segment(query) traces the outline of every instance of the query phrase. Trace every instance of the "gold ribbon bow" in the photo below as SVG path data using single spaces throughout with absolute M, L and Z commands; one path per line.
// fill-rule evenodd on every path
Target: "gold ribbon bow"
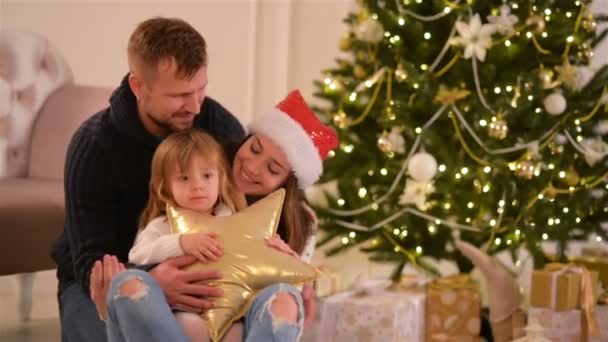
M 570 272 L 581 274 L 580 300 L 582 309 L 584 313 L 584 318 L 586 322 L 586 327 L 589 335 L 595 337 L 599 336 L 599 329 L 595 314 L 595 297 L 593 285 L 593 280 L 590 271 L 581 266 L 573 264 L 554 263 L 550 263 L 545 266 L 544 270 L 548 271 L 552 273 L 552 285 L 553 289 L 552 294 L 555 295 L 555 288 L 557 285 L 557 278 L 561 275 Z M 553 297 L 551 301 L 555 300 Z

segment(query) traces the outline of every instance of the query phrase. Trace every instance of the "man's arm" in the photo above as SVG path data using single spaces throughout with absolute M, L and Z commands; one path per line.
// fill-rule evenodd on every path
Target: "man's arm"
M 75 278 L 85 292 L 89 291 L 90 272 L 95 261 L 100 259 L 106 254 L 117 255 L 116 233 L 118 218 L 118 214 L 111 184 L 112 173 L 108 171 L 112 166 L 112 162 L 97 141 L 93 133 L 81 127 L 74 136 L 68 148 L 64 178 L 65 190 L 66 223 L 65 228 L 73 262 Z

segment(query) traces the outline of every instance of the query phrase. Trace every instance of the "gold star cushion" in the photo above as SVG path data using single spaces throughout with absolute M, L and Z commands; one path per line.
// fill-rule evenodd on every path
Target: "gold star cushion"
M 317 275 L 317 269 L 297 259 L 266 245 L 265 239 L 275 235 L 285 194 L 285 189 L 280 189 L 249 207 L 231 216 L 217 217 L 202 215 L 192 211 L 168 206 L 167 215 L 173 233 L 185 234 L 200 232 L 215 232 L 223 247 L 224 255 L 218 262 L 204 264 L 196 263 L 189 269 L 206 270 L 219 270 L 224 278 L 210 283 L 223 290 L 223 296 L 215 300 L 215 307 L 201 315 L 207 323 L 212 340 L 219 341 L 234 321 L 242 317 L 249 308 L 256 294 L 265 287 L 278 283 L 298 284 L 314 279 Z

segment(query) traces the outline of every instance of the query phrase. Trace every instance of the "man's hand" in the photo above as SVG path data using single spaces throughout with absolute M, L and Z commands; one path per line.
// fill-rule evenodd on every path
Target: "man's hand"
M 310 324 L 314 321 L 315 315 L 314 289 L 311 282 L 308 282 L 303 285 L 302 293 L 304 308 L 304 314 L 305 318 L 304 321 L 306 325 Z
M 93 302 L 95 303 L 100 319 L 105 320 L 106 316 L 106 299 L 110 284 L 113 277 L 125 269 L 124 265 L 118 261 L 117 257 L 110 255 L 104 255 L 103 261 L 97 260 L 93 266 L 90 275 L 90 295 Z
M 167 297 L 167 302 L 173 307 L 179 308 L 191 312 L 200 313 L 206 310 L 213 308 L 213 298 L 219 297 L 223 294 L 221 290 L 213 286 L 204 284 L 204 282 L 220 279 L 221 275 L 219 271 L 204 271 L 196 270 L 186 271 L 182 269 L 198 261 L 195 257 L 188 255 L 171 258 L 155 267 L 149 273 L 158 283 Z

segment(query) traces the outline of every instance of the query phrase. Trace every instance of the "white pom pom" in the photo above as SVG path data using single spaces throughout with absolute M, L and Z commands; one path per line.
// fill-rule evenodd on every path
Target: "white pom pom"
M 547 96 L 544 100 L 544 105 L 545 109 L 549 114 L 554 116 L 562 114 L 566 110 L 567 102 L 564 96 L 560 92 L 556 92 Z
M 415 180 L 421 182 L 428 182 L 433 178 L 437 171 L 437 163 L 434 157 L 430 154 L 423 152 L 416 154 L 412 156 L 408 164 L 408 172 L 411 177 Z

